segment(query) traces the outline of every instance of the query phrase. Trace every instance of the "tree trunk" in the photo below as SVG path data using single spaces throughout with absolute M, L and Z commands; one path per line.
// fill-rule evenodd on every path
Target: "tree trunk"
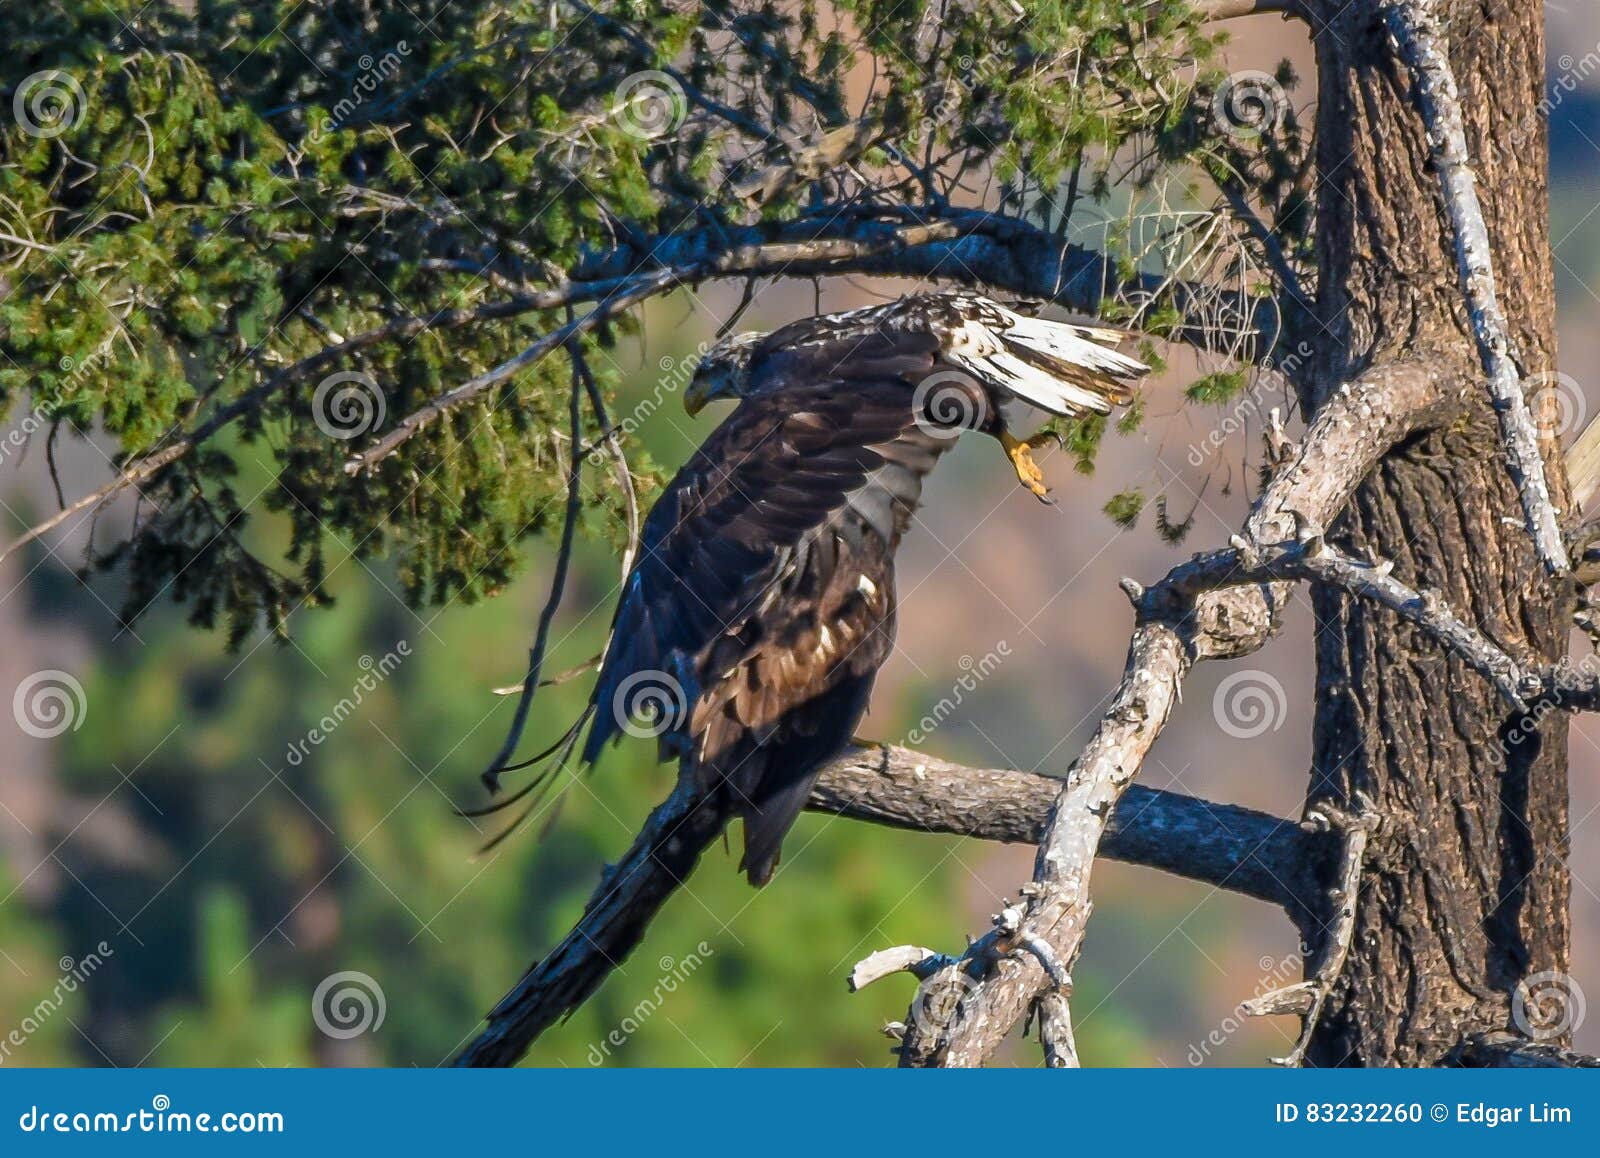
M 1511 1027 L 1511 996 L 1521 978 L 1543 971 L 1567 971 L 1568 949 L 1566 714 L 1555 712 L 1533 726 L 1513 715 L 1486 682 L 1391 613 L 1324 588 L 1312 593 L 1318 626 L 1315 736 L 1310 801 L 1370 796 L 1384 822 L 1370 843 L 1347 966 L 1314 1037 L 1307 1060 L 1316 1065 L 1423 1065 L 1441 1062 L 1467 1034 Z M 1320 359 L 1302 388 L 1309 406 L 1366 365 L 1401 354 L 1424 354 L 1472 384 L 1470 406 L 1455 424 L 1399 447 L 1364 486 L 1332 537 L 1354 553 L 1393 560 L 1397 577 L 1440 593 L 1513 655 L 1554 662 L 1566 652 L 1570 592 L 1547 578 L 1535 559 L 1506 466 L 1462 302 L 1450 231 L 1405 71 L 1385 33 L 1377 0 L 1326 3 L 1314 26 L 1319 65 L 1319 298 L 1315 317 L 1304 321 Z M 1554 295 L 1548 231 L 1542 11 L 1524 0 L 1453 0 L 1446 4 L 1451 58 L 1461 90 L 1469 145 L 1493 245 L 1501 301 L 1527 374 L 1554 369 Z M 1556 502 L 1565 502 L 1565 478 L 1552 468 Z

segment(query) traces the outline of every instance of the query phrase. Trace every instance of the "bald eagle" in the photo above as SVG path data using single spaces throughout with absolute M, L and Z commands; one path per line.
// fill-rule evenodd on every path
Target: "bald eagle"
M 736 399 L 738 404 L 670 482 L 644 522 L 637 561 L 627 576 L 586 719 L 593 719 L 580 758 L 588 766 L 623 732 L 654 735 L 663 760 L 677 757 L 711 806 L 744 821 L 743 870 L 757 887 L 772 878 L 783 838 L 801 811 L 822 766 L 848 745 L 866 709 L 875 674 L 892 650 L 896 615 L 893 557 L 919 503 L 923 478 L 962 431 L 977 430 L 999 439 L 1021 484 L 1043 500 L 1048 492 L 1031 452 L 1043 439 L 1016 437 L 1011 428 L 1030 408 L 1065 417 L 1107 412 L 1132 398 L 1130 385 L 1149 368 L 1112 348 L 1121 332 L 1027 317 L 974 293 L 948 292 L 910 296 L 887 305 L 801 320 L 767 334 L 741 334 L 721 341 L 701 361 L 683 400 L 691 416 L 713 399 Z

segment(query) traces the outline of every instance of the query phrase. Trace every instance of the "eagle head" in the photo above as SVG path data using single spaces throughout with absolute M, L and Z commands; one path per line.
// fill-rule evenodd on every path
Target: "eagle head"
M 748 367 L 765 334 L 761 332 L 743 332 L 723 339 L 710 349 L 702 358 L 684 395 L 683 403 L 688 415 L 695 416 L 710 401 L 728 398 L 741 398 L 745 396 L 749 382 Z

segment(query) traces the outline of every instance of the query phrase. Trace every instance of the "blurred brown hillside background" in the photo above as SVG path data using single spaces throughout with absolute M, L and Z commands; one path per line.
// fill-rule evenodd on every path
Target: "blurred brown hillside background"
M 91 977 L 42 1019 L 4 1064 L 440 1064 L 523 966 L 564 932 L 597 878 L 671 782 L 640 741 L 618 750 L 572 793 L 543 843 L 531 831 L 481 858 L 474 852 L 495 826 L 453 818 L 449 807 L 482 803 L 476 775 L 503 735 L 511 707 L 490 690 L 517 680 L 551 569 L 547 544 L 512 590 L 487 603 L 413 615 L 380 562 L 339 562 L 334 609 L 294 617 L 290 647 L 253 639 L 236 655 L 165 607 L 124 631 L 111 612 L 120 594 L 72 577 L 87 526 L 9 559 L 0 570 L 0 693 L 44 668 L 72 672 L 86 690 L 83 726 L 54 740 L 28 736 L 0 712 L 0 1038 L 104 941 L 109 949 Z M 900 553 L 900 647 L 880 679 L 866 733 L 900 743 L 943 698 L 961 701 L 921 746 L 967 763 L 1065 771 L 1121 669 L 1130 614 L 1117 577 L 1147 578 L 1233 530 L 1251 493 L 1258 424 L 1194 461 L 1228 412 L 1178 405 L 1189 361 L 1152 386 L 1142 431 L 1109 439 L 1093 477 L 1076 476 L 1064 453 L 1044 459 L 1059 505 L 1044 508 L 1017 487 L 993 445 L 969 439 L 930 481 L 922 523 Z M 851 997 L 843 978 L 858 956 L 893 943 L 952 946 L 1028 874 L 1032 850 L 902 834 L 809 815 L 800 822 L 775 883 L 753 893 L 717 850 L 599 997 L 537 1045 L 530 1062 L 557 1065 L 881 1065 L 891 1060 L 877 1026 L 905 1014 L 903 978 Z M 1295 1021 L 1239 1022 L 1237 1002 L 1300 975 L 1291 927 L 1265 905 L 1143 869 L 1103 864 L 1074 1007 L 1082 1053 L 1097 1065 L 1259 1065 L 1291 1043 Z M 1201 666 L 1146 771 L 1145 782 L 1288 815 L 1302 804 L 1309 749 L 1310 614 L 1303 598 L 1286 636 L 1242 664 Z M 1575 63 L 1600 50 L 1600 11 L 1574 0 L 1547 4 L 1552 74 L 1578 83 L 1552 110 L 1552 205 L 1563 365 L 1600 413 L 1600 72 L 1577 81 Z M 1572 868 L 1577 983 L 1600 1003 L 1600 721 L 1585 715 L 1574 724 Z M 629 382 L 615 419 L 651 402 L 738 298 L 733 291 L 677 296 L 651 314 L 643 346 L 616 352 Z M 616 559 L 591 537 L 554 636 L 551 669 L 572 667 L 597 649 L 616 594 Z M 310 1014 L 319 985 L 353 972 L 375 981 L 383 1019 L 355 1036 L 318 1028 Z M 0 494 L 16 527 L 54 503 L 40 442 L 0 463 Z M 1300 28 L 1267 18 L 1237 22 L 1234 58 L 1258 68 L 1286 55 L 1312 75 Z M 671 389 L 634 434 L 668 464 L 684 456 L 718 416 L 689 421 Z M 1119 530 L 1100 508 L 1130 486 L 1166 498 L 1173 522 L 1194 515 L 1190 541 L 1170 548 L 1152 530 L 1153 506 L 1134 530 Z M 324 743 L 304 745 L 308 731 L 388 653 L 400 659 Z M 768 328 L 814 309 L 810 286 L 765 289 L 743 324 Z M 83 493 L 107 477 L 101 452 L 64 439 L 59 460 L 67 494 Z M 559 732 L 585 692 L 583 681 L 540 695 L 529 744 Z M 1215 691 L 1245 671 L 1262 715 L 1217 726 Z M 916 288 L 908 283 L 825 283 L 822 306 L 838 310 Z M 998 649 L 1004 662 L 972 692 L 955 690 L 964 671 Z M 1575 1034 L 1578 1049 L 1600 1051 L 1600 1004 Z M 103 516 L 108 537 L 128 510 Z

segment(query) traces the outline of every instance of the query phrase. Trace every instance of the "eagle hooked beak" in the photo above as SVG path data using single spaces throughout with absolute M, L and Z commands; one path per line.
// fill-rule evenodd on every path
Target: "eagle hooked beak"
M 683 398 L 684 411 L 691 417 L 697 416 L 715 395 L 712 384 L 703 377 L 697 375 L 686 389 Z
M 690 417 L 697 416 L 709 402 L 740 397 L 741 392 L 733 374 L 725 367 L 714 364 L 709 367 L 703 367 L 693 376 L 683 395 L 683 407 Z
M 765 335 L 757 332 L 748 332 L 724 339 L 701 359 L 683 395 L 684 409 L 691 417 L 696 416 L 709 402 L 727 399 L 739 399 L 745 395 L 748 383 L 747 368 L 751 357 Z

